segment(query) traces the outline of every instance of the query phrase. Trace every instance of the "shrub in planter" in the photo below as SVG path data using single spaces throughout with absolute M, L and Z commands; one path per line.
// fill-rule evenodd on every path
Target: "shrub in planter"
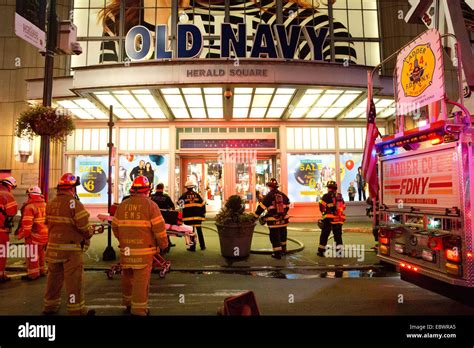
M 61 109 L 41 106 L 33 106 L 21 113 L 16 125 L 15 136 L 33 139 L 34 136 L 50 136 L 51 141 L 57 142 L 66 140 L 64 139 L 73 132 L 75 128 L 74 122 L 70 114 L 66 111 Z
M 222 209 L 216 216 L 216 226 L 218 230 L 222 257 L 241 258 L 247 257 L 250 253 L 251 244 L 254 230 L 256 225 L 254 215 L 250 213 L 246 213 L 245 210 L 244 202 L 241 197 L 237 195 L 232 195 L 227 201 Z

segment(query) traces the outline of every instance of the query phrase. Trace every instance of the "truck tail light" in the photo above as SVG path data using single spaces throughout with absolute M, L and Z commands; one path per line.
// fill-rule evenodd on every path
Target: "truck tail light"
M 379 253 L 385 255 L 389 255 L 389 250 L 387 246 L 385 245 L 380 245 L 379 248 Z
M 388 237 L 379 237 L 379 241 L 381 244 L 388 245 L 390 242 Z
M 432 250 L 443 250 L 443 241 L 442 237 L 429 237 L 428 244 L 429 248 Z
M 422 259 L 426 261 L 433 262 L 435 262 L 436 258 L 436 254 L 431 250 L 424 249 L 423 251 L 422 249 Z
M 461 257 L 460 252 L 458 249 L 446 249 L 445 251 L 446 259 L 450 261 L 458 263 L 461 261 Z
M 420 269 L 416 266 L 405 263 L 400 263 L 400 267 L 404 269 L 405 269 L 416 272 Z
M 451 263 L 447 262 L 445 266 L 446 268 L 446 272 L 453 275 L 460 276 L 462 275 L 462 270 L 461 266 L 456 264 Z
M 453 262 L 460 263 L 461 261 L 461 254 L 462 256 L 461 247 L 461 238 L 457 236 L 452 236 L 450 237 L 445 239 L 443 245 L 445 249 L 445 253 L 446 259 Z
M 442 137 L 436 137 L 430 140 L 430 141 L 432 145 L 435 145 L 440 144 L 444 142 L 444 138 Z

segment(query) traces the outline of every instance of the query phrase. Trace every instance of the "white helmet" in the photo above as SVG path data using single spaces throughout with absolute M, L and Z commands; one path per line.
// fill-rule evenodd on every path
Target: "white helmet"
M 191 180 L 187 180 L 185 184 L 185 187 L 188 188 L 194 188 L 196 186 L 194 182 L 194 181 Z
M 36 186 L 30 186 L 27 190 L 27 194 L 32 195 L 41 195 L 42 193 L 40 187 Z
M 12 189 L 15 189 L 17 187 L 17 183 L 14 177 L 10 176 L 11 177 L 7 177 L 1 180 L 0 181 L 1 184 L 8 186 Z

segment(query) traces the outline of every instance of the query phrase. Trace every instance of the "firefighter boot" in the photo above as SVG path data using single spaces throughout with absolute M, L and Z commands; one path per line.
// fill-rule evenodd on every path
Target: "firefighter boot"
M 280 260 L 282 258 L 281 253 L 281 251 L 274 251 L 271 255 L 272 258 L 278 259 Z
M 317 256 L 321 257 L 325 257 L 325 246 L 321 245 L 318 247 Z

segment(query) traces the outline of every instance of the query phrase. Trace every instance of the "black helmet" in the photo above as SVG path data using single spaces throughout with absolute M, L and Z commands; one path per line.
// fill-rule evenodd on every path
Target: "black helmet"
M 278 188 L 279 186 L 278 182 L 275 178 L 271 178 L 269 182 L 265 185 L 271 188 Z
M 328 187 L 326 188 L 330 188 L 337 189 L 337 187 L 338 187 L 336 182 L 332 180 L 331 180 L 329 181 L 328 181 L 326 186 Z

